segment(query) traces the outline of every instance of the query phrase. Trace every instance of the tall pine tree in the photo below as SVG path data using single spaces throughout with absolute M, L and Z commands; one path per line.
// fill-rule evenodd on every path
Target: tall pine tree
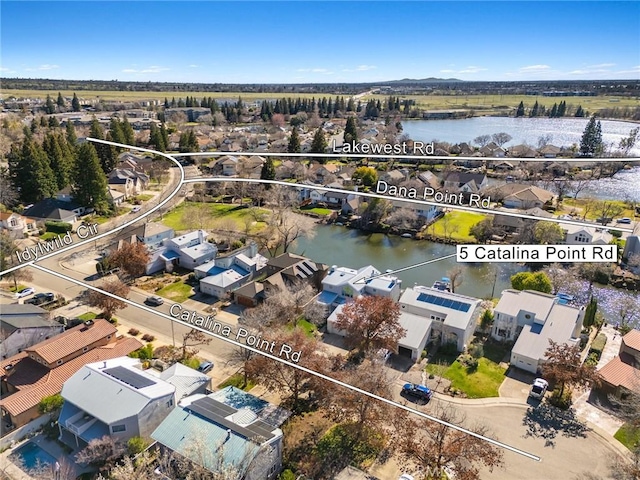
M 525 114 L 525 108 L 522 100 L 518 105 L 515 116 L 518 117 L 523 117 Z
M 356 120 L 355 116 L 352 115 L 347 118 L 344 134 L 344 141 L 347 143 L 356 143 L 358 139 Z
M 78 98 L 76 93 L 74 91 L 72 102 L 72 110 L 75 112 L 79 112 L 81 108 L 81 106 Z
M 595 115 L 593 115 L 586 126 L 581 139 L 580 150 L 580 154 L 584 156 L 599 157 L 603 152 L 604 146 L 602 138 L 602 134 L 600 121 L 597 121 Z
M 12 148 L 8 158 L 9 162 L 9 171 L 13 184 L 20 187 L 20 200 L 24 203 L 34 203 L 47 198 L 53 197 L 58 190 L 55 176 L 50 166 L 48 157 L 41 145 L 34 141 L 31 136 L 26 136 L 23 141 L 21 148 Z
M 102 170 L 96 150 L 92 144 L 88 142 L 81 145 L 78 150 L 78 158 L 74 170 L 74 183 L 73 187 L 74 197 L 78 203 L 87 207 L 93 207 L 99 212 L 106 212 L 108 208 L 107 179 Z
M 65 101 L 63 97 L 59 91 L 57 99 L 57 106 L 61 109 L 63 109 L 65 106 Z
M 276 175 L 275 167 L 273 161 L 271 157 L 267 157 L 262 167 L 261 174 L 260 178 L 264 180 L 274 180 Z
M 135 134 L 133 129 L 127 117 L 125 116 L 122 123 L 122 130 L 124 142 L 125 144 L 135 146 Z
M 301 150 L 301 148 L 299 136 L 297 131 L 297 127 L 293 127 L 291 135 L 289 140 L 288 147 L 288 152 L 291 153 L 299 153 Z

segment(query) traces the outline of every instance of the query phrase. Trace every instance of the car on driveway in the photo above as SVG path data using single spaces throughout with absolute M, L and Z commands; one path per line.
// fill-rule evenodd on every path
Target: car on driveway
M 202 373 L 206 373 L 212 370 L 214 366 L 213 362 L 207 361 L 203 361 L 199 366 L 197 370 Z
M 632 223 L 631 218 L 627 217 L 625 217 L 617 220 L 617 223 L 624 224 L 630 224 Z
M 433 392 L 427 387 L 423 385 L 411 383 L 406 383 L 402 388 L 402 394 L 426 401 L 428 401 L 433 397 Z
M 134 206 L 131 211 L 130 213 L 134 214 L 139 212 L 141 209 L 141 207 L 139 206 Z
M 547 381 L 541 378 L 536 378 L 533 383 L 531 389 L 529 393 L 529 397 L 537 399 L 542 399 L 547 391 L 549 385 Z
M 149 296 L 144 302 L 152 306 L 159 306 L 163 304 L 165 300 L 161 297 L 157 296 Z
M 28 287 L 16 293 L 16 298 L 23 298 L 30 295 L 34 294 L 36 291 L 35 289 L 31 287 Z
M 40 305 L 46 303 L 52 302 L 53 301 L 55 297 L 53 293 L 49 292 L 47 293 L 38 293 L 34 295 L 31 299 L 25 301 L 25 304 Z

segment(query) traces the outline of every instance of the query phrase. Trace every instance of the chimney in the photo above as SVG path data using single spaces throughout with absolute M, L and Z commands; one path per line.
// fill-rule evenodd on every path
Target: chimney
M 107 367 L 107 361 L 103 361 L 103 365 L 102 369 L 106 369 Z
M 199 244 L 200 244 L 204 243 L 204 237 L 203 230 L 198 230 L 198 232 Z

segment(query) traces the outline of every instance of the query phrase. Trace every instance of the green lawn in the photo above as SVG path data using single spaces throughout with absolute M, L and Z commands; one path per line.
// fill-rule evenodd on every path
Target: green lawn
M 316 207 L 314 208 L 303 208 L 302 211 L 307 212 L 309 212 L 324 216 L 329 215 L 335 210 L 333 210 L 326 208 Z
M 17 287 L 14 285 L 10 286 L 9 290 L 12 292 L 20 292 L 26 288 L 27 288 L 26 286 L 22 284 L 18 284 Z
M 314 334 L 317 329 L 315 325 L 303 318 L 300 318 L 297 322 L 297 328 L 298 328 L 304 331 L 306 335 L 313 338 L 315 336 Z M 289 325 L 287 328 L 290 330 L 294 329 L 293 325 Z
M 474 243 L 477 241 L 468 233 L 471 227 L 485 218 L 485 215 L 470 212 L 452 211 L 445 214 L 426 230 L 428 233 L 440 238 L 450 238 L 455 241 Z
M 181 281 L 173 283 L 166 286 L 157 291 L 156 294 L 171 300 L 178 303 L 181 303 L 185 301 L 193 294 L 192 287 L 188 285 Z
M 83 321 L 86 321 L 95 319 L 98 315 L 97 313 L 91 312 L 87 312 L 77 317 L 79 319 Z
M 59 236 L 63 236 L 63 235 L 52 232 L 47 232 L 39 236 L 40 240 L 43 241 L 49 241 L 54 239 Z
M 217 387 L 221 389 L 229 386 L 233 386 L 242 390 L 249 391 L 255 386 L 255 382 L 250 379 L 249 378 L 245 386 L 244 379 L 244 374 L 238 373 L 229 377 Z
M 185 222 L 184 214 L 185 210 L 192 208 L 202 209 L 207 213 L 206 218 L 209 225 L 205 225 L 205 228 L 212 228 L 215 224 L 215 220 L 226 219 L 230 219 L 234 221 L 238 231 L 245 231 L 245 218 L 252 218 L 252 211 L 248 208 L 242 208 L 237 205 L 214 203 L 184 202 L 164 216 L 162 220 L 163 224 L 177 231 L 189 230 L 191 227 L 188 220 Z M 257 222 L 252 226 L 251 231 L 253 232 L 262 228 L 266 224 L 263 222 Z M 259 214 L 267 214 L 269 210 L 259 209 Z
M 640 444 L 640 428 L 635 428 L 629 424 L 625 423 L 613 436 L 630 450 L 633 450 L 636 446 Z
M 598 208 L 598 206 L 601 202 L 588 199 L 584 199 L 580 198 L 576 199 L 570 198 L 566 198 L 562 200 L 561 208 L 555 213 L 562 214 L 576 213 L 580 219 L 583 217 L 583 213 L 585 206 L 588 206 L 588 210 L 586 214 L 586 220 L 595 220 L 602 216 L 602 208 Z M 616 218 L 623 217 L 634 218 L 634 212 L 630 205 L 623 201 L 617 200 L 608 201 L 606 202 L 623 210 L 615 215 Z M 609 212 L 606 216 L 612 216 Z
M 138 200 L 142 202 L 147 201 L 153 198 L 153 195 L 149 194 L 138 194 L 140 195 L 136 195 L 132 200 Z
M 501 367 L 498 363 L 485 357 L 479 359 L 477 370 L 469 372 L 466 367 L 461 364 L 456 360 L 445 370 L 443 376 L 452 382 L 451 387 L 466 393 L 469 398 L 480 398 L 497 397 L 499 387 L 504 380 L 506 369 Z M 427 364 L 426 371 L 429 373 L 437 374 L 437 366 L 435 362 Z

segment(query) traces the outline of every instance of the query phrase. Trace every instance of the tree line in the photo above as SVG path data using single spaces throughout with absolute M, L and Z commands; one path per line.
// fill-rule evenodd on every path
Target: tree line
M 580 105 L 574 110 L 572 105 L 567 106 L 566 100 L 559 103 L 555 102 L 549 110 L 544 105 L 540 105 L 537 100 L 536 100 L 533 106 L 529 109 L 528 113 L 523 101 L 520 102 L 516 110 L 515 115 L 517 117 L 523 117 L 527 116 L 531 118 L 540 117 L 558 118 L 567 116 L 580 117 L 584 117 L 588 116 L 588 112 Z

